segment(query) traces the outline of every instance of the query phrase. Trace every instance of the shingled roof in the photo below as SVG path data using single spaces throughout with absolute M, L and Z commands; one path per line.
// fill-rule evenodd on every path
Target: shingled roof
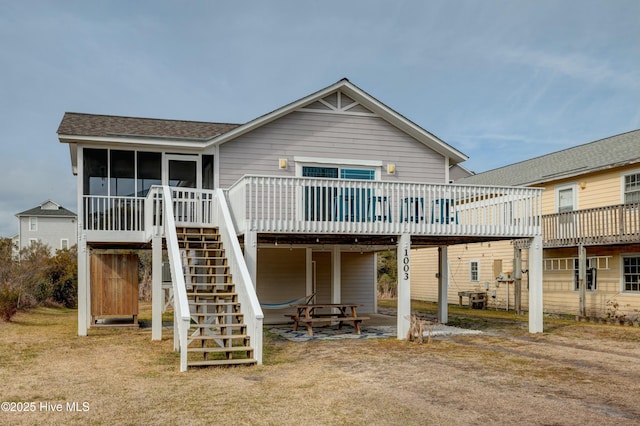
M 24 216 L 28 217 L 33 216 L 44 217 L 42 216 L 53 217 L 77 217 L 76 213 L 73 212 L 57 204 L 47 200 L 38 206 L 15 215 L 16 217 L 20 217 Z M 42 207 L 49 203 L 53 204 L 58 208 L 44 208 Z
M 57 131 L 58 135 L 69 135 L 99 137 L 130 136 L 164 138 L 175 138 L 197 140 L 207 140 L 236 128 L 240 124 L 219 123 L 190 121 L 114 116 L 66 112 Z
M 640 162 L 640 130 L 636 130 L 545 155 L 461 179 L 455 182 L 463 184 L 528 186 L 575 176 L 610 168 L 633 164 Z

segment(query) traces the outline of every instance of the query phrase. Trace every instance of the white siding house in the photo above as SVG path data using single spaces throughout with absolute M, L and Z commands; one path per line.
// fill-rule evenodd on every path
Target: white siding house
M 19 232 L 17 235 L 17 248 L 20 250 L 37 241 L 49 246 L 53 255 L 56 250 L 69 248 L 77 243 L 78 226 L 77 225 L 77 215 L 51 200 L 46 200 L 34 208 L 15 214 L 19 222 Z
M 242 330 L 249 335 L 255 361 L 261 362 L 262 324 L 283 319 L 282 312 L 263 312 L 260 304 L 275 304 L 314 293 L 318 302 L 361 304 L 362 312 L 376 313 L 375 253 L 396 246 L 401 274 L 399 285 L 398 338 L 406 336 L 410 311 L 411 247 L 441 247 L 446 260 L 446 245 L 457 243 L 517 239 L 540 239 L 540 191 L 532 188 L 451 185 L 448 170 L 468 158 L 462 153 L 344 79 L 244 124 L 211 123 L 66 113 L 58 129 L 59 140 L 71 147 L 72 171 L 78 176 L 79 236 L 79 334 L 85 336 L 96 320 L 91 295 L 97 282 L 92 253 L 103 250 L 152 247 L 154 262 L 154 288 L 153 339 L 161 338 L 162 276 L 160 266 L 164 248 L 172 269 L 177 348 L 181 349 L 181 369 L 187 366 L 188 327 L 193 327 L 195 303 L 189 293 L 202 286 L 200 272 L 205 264 L 213 286 L 226 286 L 224 291 L 240 303 L 224 313 L 244 322 Z M 195 250 L 189 233 L 197 227 L 208 248 Z M 541 310 L 532 309 L 530 331 L 542 331 Z M 536 243 L 531 245 L 530 269 L 539 270 Z M 198 250 L 217 253 L 214 260 L 194 255 Z M 447 303 L 440 305 L 439 319 L 447 322 Z M 221 323 L 222 312 L 213 322 L 221 329 L 230 326 Z M 535 278 L 531 280 L 534 297 L 540 297 Z M 446 290 L 446 273 L 442 273 L 441 289 Z M 209 242 L 214 233 L 220 241 Z

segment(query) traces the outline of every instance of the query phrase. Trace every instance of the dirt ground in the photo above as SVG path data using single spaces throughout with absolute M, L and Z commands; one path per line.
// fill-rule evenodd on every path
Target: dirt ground
M 0 424 L 209 424 L 272 425 L 295 424 L 333 425 L 451 425 L 494 424 L 567 425 L 640 424 L 640 327 L 616 326 L 547 319 L 544 334 L 529 335 L 522 317 L 477 315 L 473 310 L 451 315 L 452 324 L 483 330 L 482 335 L 442 337 L 424 345 L 393 339 L 356 339 L 297 343 L 266 333 L 264 365 L 254 367 L 190 369 L 186 374 L 178 371 L 179 356 L 172 352 L 172 338 L 168 329 L 162 342 L 150 342 L 150 328 L 91 330 L 88 337 L 76 337 L 75 311 L 40 309 L 27 314 L 19 314 L 14 323 L 0 323 L 0 402 L 8 402 L 0 413 Z

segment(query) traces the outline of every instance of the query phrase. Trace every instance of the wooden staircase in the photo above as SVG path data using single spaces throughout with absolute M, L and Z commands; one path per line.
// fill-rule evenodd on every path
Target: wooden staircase
M 252 364 L 258 363 L 253 356 L 254 350 L 250 345 L 250 338 L 247 334 L 247 326 L 243 322 L 243 318 L 226 256 L 217 228 L 177 227 L 178 242 L 183 258 L 185 282 L 191 313 L 191 323 L 188 334 L 187 366 L 196 366 Z

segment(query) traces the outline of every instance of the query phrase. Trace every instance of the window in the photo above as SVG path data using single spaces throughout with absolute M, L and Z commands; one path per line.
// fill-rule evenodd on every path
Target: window
M 470 281 L 473 282 L 478 282 L 479 280 L 479 261 L 475 260 L 471 260 L 470 263 Z
M 39 240 L 36 238 L 30 238 L 29 240 L 29 244 L 32 245 L 36 244 Z
M 83 194 L 88 195 L 109 196 L 146 196 L 151 186 L 162 184 L 162 154 L 158 152 L 143 152 L 119 150 L 97 149 L 84 148 L 83 153 Z
M 557 212 L 559 213 L 570 212 L 574 210 L 576 205 L 575 198 L 575 192 L 573 186 L 569 186 L 567 187 L 562 187 L 557 189 Z
M 591 259 L 587 259 L 586 272 L 586 291 L 594 291 L 597 289 L 596 286 L 597 269 L 594 267 L 592 265 Z M 579 292 L 579 259 L 575 258 L 574 261 L 574 290 Z
M 304 200 L 304 208 L 305 220 L 364 222 L 373 219 L 374 215 L 373 198 L 373 190 L 369 188 L 352 188 L 349 184 L 343 185 L 323 184 L 316 186 L 311 184 L 305 187 Z M 314 165 L 302 166 L 301 173 L 303 177 L 334 179 L 363 180 L 376 180 L 376 169 L 364 167 L 360 168 L 356 166 L 345 167 L 330 165 L 326 166 Z
M 640 203 L 640 173 L 637 173 L 624 176 L 624 204 Z
M 61 239 L 60 248 L 63 249 L 68 249 L 69 247 L 69 240 L 67 239 Z
M 151 152 L 137 152 L 137 171 L 138 175 L 137 184 L 137 195 L 142 197 L 146 196 L 153 185 L 162 185 L 162 166 L 162 157 L 161 153 Z
M 37 217 L 30 217 L 29 220 L 29 230 L 32 231 L 37 231 Z
M 626 292 L 640 293 L 640 256 L 624 256 L 623 259 L 623 291 Z

